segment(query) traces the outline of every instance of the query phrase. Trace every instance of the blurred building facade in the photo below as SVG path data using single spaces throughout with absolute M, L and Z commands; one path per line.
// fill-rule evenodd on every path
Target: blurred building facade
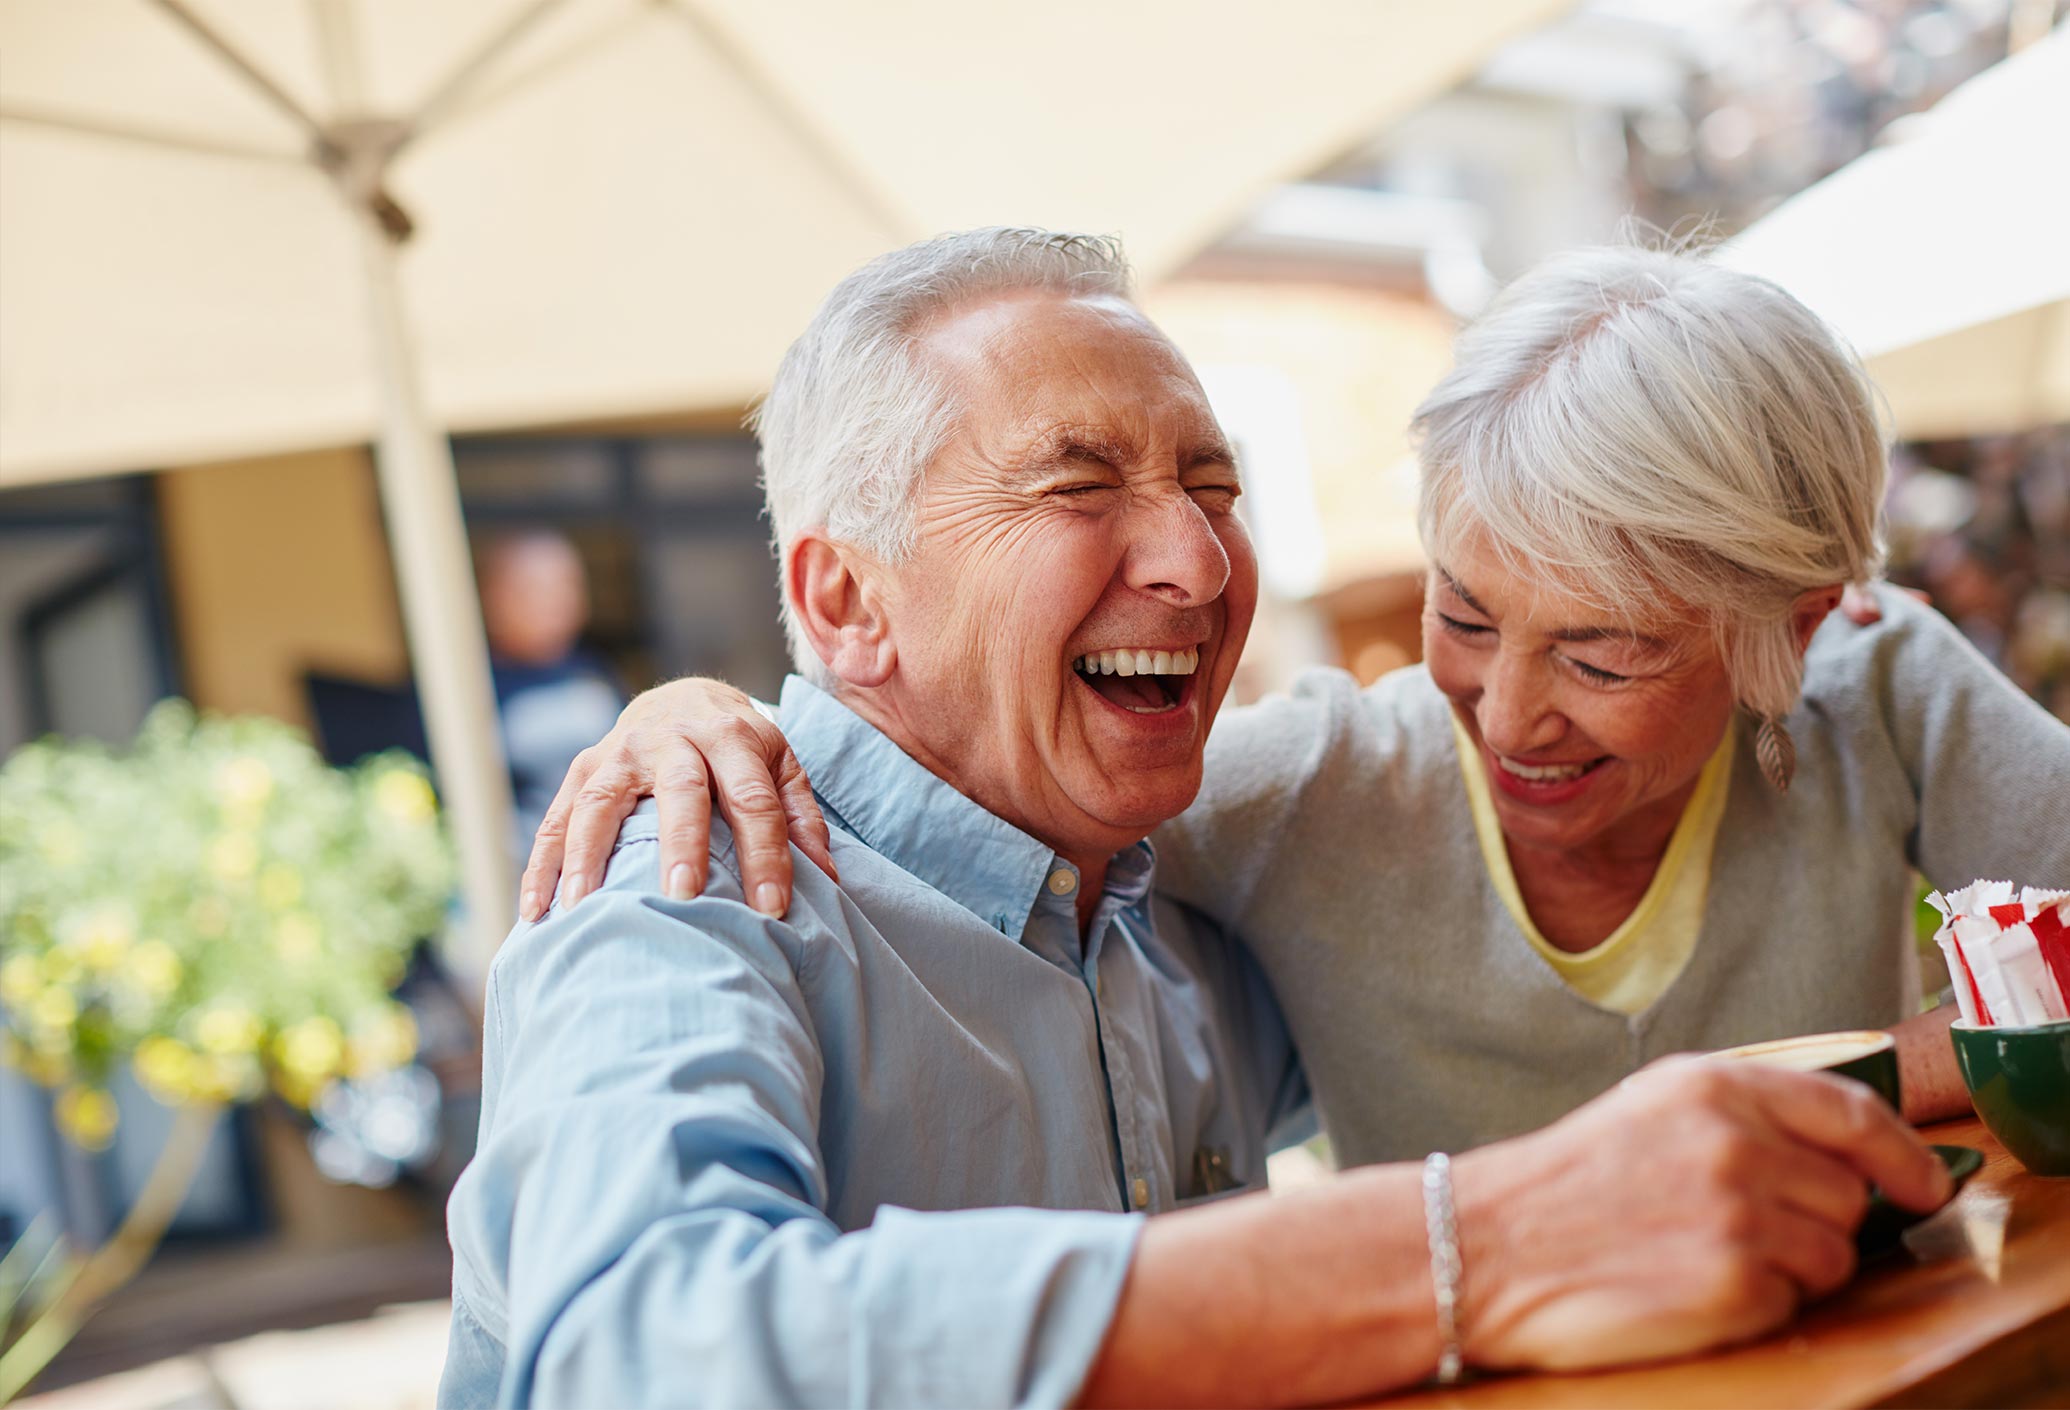
M 2065 21 L 2064 0 L 1587 0 L 1563 18 L 1501 48 L 1476 76 L 1299 184 L 1278 189 L 1150 303 L 1208 375 L 1220 361 L 1270 363 L 1290 379 L 1308 434 L 1310 486 L 1322 536 L 1315 582 L 1304 591 L 1282 590 L 1272 617 L 1302 626 L 1289 642 L 1260 641 L 1242 687 L 1278 688 L 1307 659 L 1347 666 L 1364 680 L 1418 657 L 1422 559 L 1414 532 L 1408 411 L 1449 364 L 1446 338 L 1504 282 L 1559 248 L 1623 238 L 1722 240 L 1882 141 L 1964 81 Z M 2067 494 L 2061 431 L 1899 447 L 1893 480 L 1894 573 L 1970 601 L 1990 581 L 1991 610 L 1952 611 L 1987 653 L 2066 718 L 2058 624 L 2070 617 L 2066 527 L 2056 507 Z M 1903 488 L 1914 468 L 1956 480 L 1974 515 L 1921 536 L 1906 520 L 1923 492 Z

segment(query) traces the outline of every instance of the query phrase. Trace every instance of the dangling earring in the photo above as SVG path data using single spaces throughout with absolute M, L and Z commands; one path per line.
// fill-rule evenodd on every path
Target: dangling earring
M 1775 716 L 1763 716 L 1759 723 L 1756 740 L 1757 759 L 1763 775 L 1778 792 L 1787 793 L 1796 767 L 1796 752 L 1793 740 L 1785 725 Z

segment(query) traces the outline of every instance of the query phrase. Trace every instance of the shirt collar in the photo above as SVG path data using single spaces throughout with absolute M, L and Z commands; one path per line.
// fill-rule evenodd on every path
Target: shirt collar
M 1053 872 L 1069 866 L 1046 845 L 984 809 L 905 753 L 893 740 L 827 692 L 794 674 L 783 683 L 778 720 L 822 803 L 834 815 L 829 819 L 878 853 L 1018 941 Z M 1152 855 L 1145 841 L 1119 853 L 1109 867 L 1107 893 L 1132 906 L 1149 891 Z

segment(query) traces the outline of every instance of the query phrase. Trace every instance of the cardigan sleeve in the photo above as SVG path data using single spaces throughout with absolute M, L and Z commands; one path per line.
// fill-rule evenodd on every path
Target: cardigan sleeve
M 2070 887 L 2070 726 L 2056 719 L 1994 668 L 1944 616 L 1886 587 L 1878 592 L 1886 618 L 1874 629 L 1851 629 L 1840 654 L 1849 659 L 1856 686 L 1873 701 L 1914 806 L 1913 825 L 1907 839 L 1908 858 L 1932 885 L 1947 890 L 1985 877 L 2053 887 Z

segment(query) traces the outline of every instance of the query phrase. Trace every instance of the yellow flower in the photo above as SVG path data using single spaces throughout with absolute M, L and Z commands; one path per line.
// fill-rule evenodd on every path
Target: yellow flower
M 374 799 L 377 807 L 394 820 L 405 824 L 420 825 L 429 821 L 436 815 L 436 796 L 428 781 L 420 775 L 408 770 L 398 768 L 385 771 L 374 785 Z
M 64 1089 L 57 1098 L 54 1111 L 59 1125 L 76 1144 L 90 1151 L 105 1149 L 111 1141 L 119 1121 L 119 1113 L 112 1097 L 103 1089 L 74 1085 Z
M 327 1016 L 318 1015 L 301 1021 L 286 1029 L 276 1041 L 276 1053 L 283 1069 L 292 1076 L 313 1082 L 332 1076 L 338 1071 L 344 1056 L 343 1036 L 337 1023 Z
M 293 964 L 304 964 L 316 958 L 321 952 L 322 932 L 314 917 L 306 912 L 294 912 L 282 917 L 275 928 L 274 941 L 276 950 L 283 960 Z
M 61 985 L 53 985 L 38 996 L 29 1009 L 30 1024 L 41 1031 L 38 1037 L 60 1038 L 69 1036 L 69 1031 L 77 1019 L 79 1011 L 76 998 L 71 990 Z
M 350 1043 L 350 1070 L 354 1076 L 362 1076 L 394 1069 L 407 1063 L 417 1052 L 418 1030 L 410 1010 L 405 1005 L 393 1004 L 385 1007 L 370 1019 L 356 1025 Z
M 199 1020 L 196 1030 L 199 1045 L 203 1051 L 220 1056 L 232 1056 L 255 1051 L 264 1033 L 264 1025 L 258 1016 L 243 1006 L 232 1003 L 223 1003 L 209 1009 Z
M 260 877 L 258 888 L 260 900 L 273 909 L 284 910 L 293 906 L 301 899 L 304 888 L 302 875 L 296 868 L 284 863 L 275 863 L 265 868 Z
M 151 998 L 160 999 L 170 995 L 177 987 L 182 976 L 183 969 L 177 953 L 165 942 L 153 939 L 140 943 L 131 956 L 125 972 L 136 988 Z
M 39 963 L 35 956 L 25 953 L 16 953 L 0 963 L 0 1000 L 16 1010 L 26 1010 L 41 992 L 43 984 Z
M 250 755 L 241 755 L 225 761 L 217 770 L 214 780 L 218 797 L 225 811 L 248 819 L 264 809 L 274 790 L 274 778 L 271 769 L 263 759 Z
M 138 1045 L 133 1058 L 133 1068 L 140 1082 L 159 1100 L 169 1105 L 176 1105 L 188 1100 L 195 1094 L 200 1060 L 194 1052 L 184 1044 L 169 1037 L 156 1036 L 146 1039 Z
M 41 967 L 44 978 L 51 984 L 68 985 L 76 982 L 83 977 L 84 969 L 79 955 L 67 947 L 59 946 L 46 951 L 42 959 Z
M 4 1047 L 0 1047 L 0 1059 L 20 1070 L 32 1080 L 46 1087 L 54 1087 L 68 1080 L 72 1071 L 69 1053 L 44 1051 L 32 1047 L 13 1033 L 5 1034 Z
M 327 1084 L 326 1080 L 304 1078 L 282 1071 L 276 1071 L 273 1078 L 274 1089 L 288 1102 L 299 1108 L 307 1109 L 318 1099 Z
M 212 875 L 225 882 L 236 882 L 249 879 L 257 866 L 258 851 L 255 839 L 247 832 L 233 831 L 221 835 L 210 848 L 208 866 Z

